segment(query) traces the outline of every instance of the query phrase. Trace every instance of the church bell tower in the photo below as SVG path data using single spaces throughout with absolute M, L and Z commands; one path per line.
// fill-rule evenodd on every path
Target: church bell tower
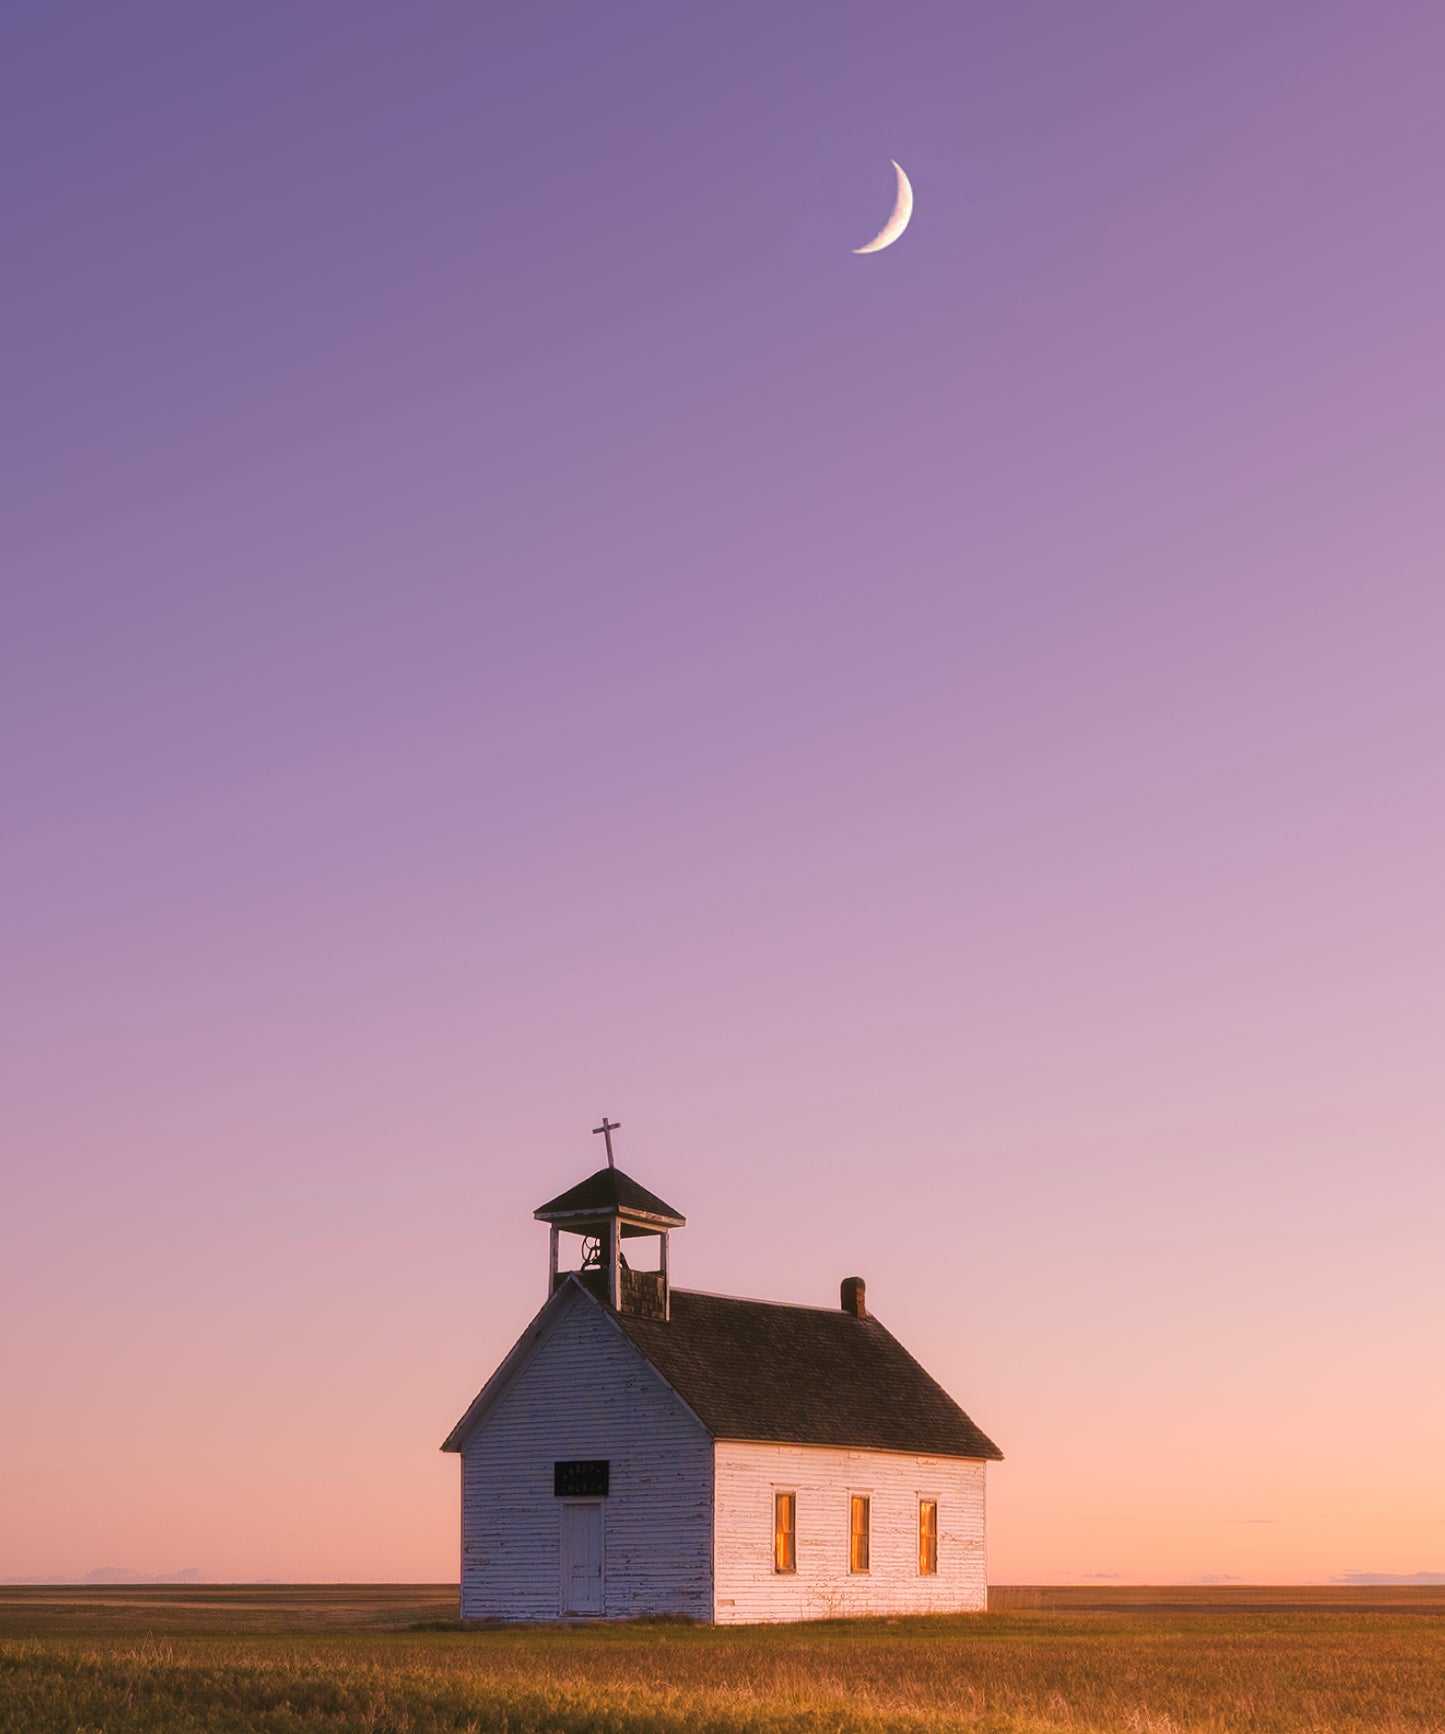
M 533 1215 L 550 1226 L 550 1294 L 574 1272 L 612 1310 L 664 1320 L 669 1318 L 669 1233 L 674 1228 L 685 1226 L 685 1218 L 614 1165 L 611 1134 L 621 1125 L 605 1118 L 595 1131 L 605 1135 L 608 1163 L 588 1178 L 539 1207 Z M 623 1250 L 623 1242 L 636 1243 L 647 1238 L 658 1243 L 656 1268 L 634 1269 Z M 580 1238 L 580 1264 L 563 1268 L 561 1235 Z

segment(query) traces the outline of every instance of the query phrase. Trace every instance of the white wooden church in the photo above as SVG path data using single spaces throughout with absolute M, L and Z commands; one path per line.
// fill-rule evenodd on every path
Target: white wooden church
M 838 1309 L 769 1303 L 671 1288 L 668 1235 L 686 1219 L 611 1164 L 611 1130 L 606 1121 L 609 1165 L 535 1211 L 551 1227 L 549 1298 L 442 1445 L 462 1458 L 461 1616 L 534 1621 L 683 1614 L 705 1622 L 779 1621 L 851 1615 L 982 1610 L 986 1604 L 985 1474 L 999 1450 L 868 1310 L 861 1278 L 845 1279 Z M 580 1269 L 562 1267 L 563 1235 L 581 1242 Z M 657 1248 L 654 1269 L 634 1264 L 640 1242 Z

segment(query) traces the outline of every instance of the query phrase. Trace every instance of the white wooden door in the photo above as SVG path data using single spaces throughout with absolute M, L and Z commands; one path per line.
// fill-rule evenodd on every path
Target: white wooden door
M 562 1611 L 565 1615 L 601 1615 L 603 1611 L 603 1531 L 601 1502 L 568 1504 L 563 1506 L 561 1541 Z

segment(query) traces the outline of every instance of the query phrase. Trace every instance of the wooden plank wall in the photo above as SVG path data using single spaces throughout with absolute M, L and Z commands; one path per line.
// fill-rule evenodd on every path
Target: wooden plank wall
M 734 1623 L 919 1612 L 984 1611 L 987 1601 L 984 1462 L 831 1448 L 718 1441 L 715 1448 L 716 1503 L 714 1533 L 717 1622 Z M 777 1574 L 773 1558 L 773 1500 L 777 1491 L 796 1492 L 796 1573 Z M 866 1493 L 871 1499 L 870 1570 L 865 1574 L 849 1573 L 850 1495 Z M 918 1572 L 918 1507 L 920 1498 L 937 1498 L 939 1510 L 938 1572 L 926 1577 Z
M 579 1293 L 491 1409 L 481 1418 L 462 1452 L 462 1617 L 520 1620 L 556 1620 L 560 1610 L 561 1501 L 553 1496 L 553 1464 L 560 1459 L 607 1459 L 611 1462 L 610 1493 L 604 1501 L 604 1613 L 609 1617 L 681 1612 L 706 1621 L 712 1612 L 712 1439 L 594 1303 Z

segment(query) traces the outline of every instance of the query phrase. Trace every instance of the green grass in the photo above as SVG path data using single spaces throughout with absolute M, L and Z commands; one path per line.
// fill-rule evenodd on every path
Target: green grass
M 1390 1734 L 1445 1733 L 1445 1591 L 1145 1590 L 995 1592 L 995 1610 L 983 1616 L 712 1630 L 673 1624 L 477 1630 L 416 1630 L 454 1615 L 454 1590 L 333 1586 L 292 1588 L 0 1589 L 0 1730 L 5 1734 L 146 1734 L 177 1729 L 215 1734 L 423 1734 L 504 1730 L 509 1734 L 733 1734 L 817 1734 L 858 1731 L 1123 1734 Z

